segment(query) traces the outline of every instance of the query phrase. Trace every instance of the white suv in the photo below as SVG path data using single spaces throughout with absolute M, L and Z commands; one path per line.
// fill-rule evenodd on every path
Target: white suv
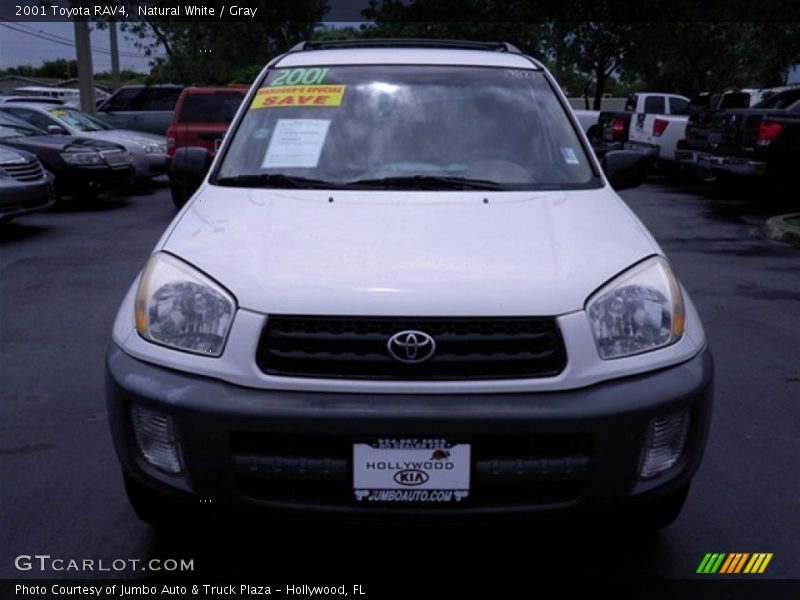
M 272 61 L 258 77 L 201 186 L 166 231 L 120 307 L 107 359 L 109 415 L 129 497 L 142 519 L 164 523 L 188 505 L 223 508 L 381 514 L 594 513 L 622 509 L 638 522 L 661 527 L 676 518 L 703 453 L 711 414 L 713 365 L 698 314 L 657 243 L 611 188 L 634 184 L 641 169 L 635 154 L 609 152 L 601 169 L 558 86 L 542 64 L 506 44 L 369 40 L 365 42 L 305 43 Z M 200 176 L 206 164 L 205 149 L 190 149 L 175 159 Z

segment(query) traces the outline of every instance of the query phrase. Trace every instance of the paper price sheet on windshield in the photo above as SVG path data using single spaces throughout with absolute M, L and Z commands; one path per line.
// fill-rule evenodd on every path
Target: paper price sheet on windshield
M 341 105 L 346 87 L 345 85 L 306 85 L 304 86 L 278 86 L 259 89 L 250 105 L 250 109 L 255 109 L 289 107 L 337 107 Z
M 323 119 L 279 119 L 277 123 L 262 163 L 262 168 L 316 168 L 327 136 L 330 120 Z

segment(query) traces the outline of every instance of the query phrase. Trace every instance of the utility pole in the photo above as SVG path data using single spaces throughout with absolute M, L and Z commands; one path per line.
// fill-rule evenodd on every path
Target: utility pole
M 74 19 L 74 25 L 75 39 L 81 107 L 82 110 L 93 115 L 95 114 L 95 96 L 89 26 L 88 22 L 85 20 Z
M 109 27 L 111 59 L 112 89 L 115 91 L 120 87 L 120 77 L 119 60 L 117 34 L 117 28 L 116 21 L 112 20 L 109 23 Z

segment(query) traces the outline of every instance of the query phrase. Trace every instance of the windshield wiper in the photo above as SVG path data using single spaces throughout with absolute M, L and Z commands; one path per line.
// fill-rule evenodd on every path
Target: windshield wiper
M 448 176 L 419 175 L 411 176 L 395 176 L 382 178 L 358 180 L 346 183 L 351 186 L 364 186 L 389 189 L 396 188 L 425 189 L 434 189 L 439 190 L 446 189 L 463 190 L 467 189 L 490 190 L 499 190 L 506 189 L 504 185 L 496 181 Z
M 224 177 L 217 178 L 214 183 L 218 185 L 236 187 L 266 187 L 285 188 L 308 189 L 337 189 L 341 188 L 341 184 L 323 180 L 287 175 L 278 173 L 272 174 L 263 173 L 261 174 L 252 174 Z

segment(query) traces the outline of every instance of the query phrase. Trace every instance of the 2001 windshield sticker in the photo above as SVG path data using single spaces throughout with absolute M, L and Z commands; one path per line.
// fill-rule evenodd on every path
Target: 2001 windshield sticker
M 289 69 L 276 71 L 277 75 L 275 79 L 269 84 L 270 86 L 303 85 L 307 85 L 322 84 L 328 72 L 328 68 L 311 68 L 309 69 L 301 68 Z
M 345 85 L 305 85 L 301 86 L 272 86 L 259 89 L 251 104 L 250 109 L 282 107 L 313 106 L 322 107 L 337 107 L 341 105 L 346 87 Z

